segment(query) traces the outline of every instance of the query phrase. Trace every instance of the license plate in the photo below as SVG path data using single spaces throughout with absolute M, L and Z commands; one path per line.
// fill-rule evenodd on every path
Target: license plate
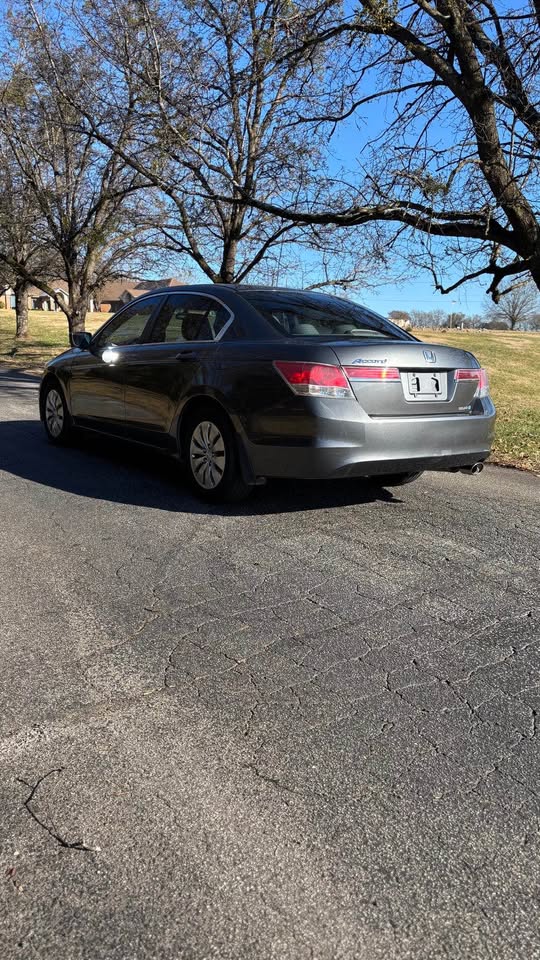
M 419 400 L 441 400 L 446 399 L 447 393 L 447 376 L 446 372 L 431 371 L 427 372 L 408 372 L 406 375 L 406 394 L 408 394 L 408 399 Z

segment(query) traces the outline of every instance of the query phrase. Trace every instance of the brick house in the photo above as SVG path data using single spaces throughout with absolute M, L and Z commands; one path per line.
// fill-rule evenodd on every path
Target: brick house
M 157 289 L 175 286 L 183 281 L 176 278 L 170 278 L 154 280 L 140 279 L 125 277 L 106 282 L 96 296 L 96 309 L 102 312 L 114 312 L 137 297 Z
M 40 310 L 56 312 L 60 309 L 49 295 L 35 286 L 30 286 L 28 292 L 28 308 L 31 310 Z M 0 286 L 0 309 L 15 309 L 15 292 L 11 286 L 3 287 Z M 68 290 L 66 281 L 55 279 L 50 281 L 50 285 L 58 296 L 67 304 L 68 300 Z
M 173 286 L 183 281 L 173 278 L 153 280 L 125 277 L 120 278 L 106 282 L 90 304 L 90 310 L 96 310 L 102 312 L 114 312 L 124 305 L 137 297 L 150 292 L 155 289 Z M 43 310 L 57 312 L 59 308 L 49 295 L 31 285 L 28 294 L 28 306 L 30 310 Z M 0 283 L 0 309 L 15 309 L 15 297 L 14 290 L 9 286 L 5 287 Z M 68 295 L 67 282 L 60 280 L 54 280 L 49 283 L 58 295 L 68 302 Z

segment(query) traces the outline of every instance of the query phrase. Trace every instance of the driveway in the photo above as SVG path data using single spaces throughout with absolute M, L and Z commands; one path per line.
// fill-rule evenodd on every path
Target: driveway
M 201 507 L 177 481 L 175 466 L 151 454 L 91 440 L 62 451 L 48 446 L 36 417 L 36 382 L 20 374 L 0 376 L 0 935 L 3 957 L 190 960 L 466 958 L 540 958 L 540 756 L 536 722 L 540 707 L 540 481 L 532 476 L 490 467 L 478 478 L 440 474 L 379 496 L 353 481 L 329 485 L 273 483 L 240 507 Z

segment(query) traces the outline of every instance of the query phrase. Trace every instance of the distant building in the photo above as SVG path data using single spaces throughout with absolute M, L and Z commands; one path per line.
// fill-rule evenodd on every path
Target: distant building
M 181 280 L 174 278 L 170 278 L 154 280 L 126 277 L 120 278 L 106 282 L 90 303 L 90 310 L 96 310 L 102 312 L 114 312 L 124 305 L 137 297 L 156 289 L 169 287 L 179 284 Z M 28 309 L 33 310 L 40 310 L 56 312 L 60 310 L 52 297 L 37 287 L 31 286 L 28 292 Z M 15 294 L 13 288 L 0 286 L 0 309 L 15 309 Z M 48 282 L 57 295 L 67 304 L 68 300 L 68 289 L 66 281 L 54 279 Z
M 28 308 L 31 310 L 43 310 L 55 312 L 60 309 L 51 296 L 33 285 L 28 288 Z M 9 286 L 2 289 L 0 293 L 0 309 L 15 309 L 15 293 L 13 287 Z M 61 299 L 67 304 L 68 300 L 68 287 L 64 280 L 54 279 L 48 282 L 50 286 Z
M 388 315 L 388 319 L 395 324 L 406 331 L 410 331 L 413 327 L 410 315 L 408 312 L 400 310 L 391 310 Z
M 114 312 L 127 303 L 136 298 L 157 289 L 175 286 L 183 281 L 176 278 L 170 278 L 154 280 L 120 277 L 120 278 L 106 282 L 96 296 L 96 310 L 103 312 Z

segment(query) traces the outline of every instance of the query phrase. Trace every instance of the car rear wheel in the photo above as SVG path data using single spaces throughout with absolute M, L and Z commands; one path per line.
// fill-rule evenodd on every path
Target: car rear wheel
M 407 472 L 370 477 L 369 479 L 371 484 L 383 487 L 389 487 L 400 486 L 414 482 L 417 479 L 421 476 L 423 471 L 418 472 Z
M 57 445 L 65 445 L 70 441 L 72 433 L 72 423 L 62 390 L 57 383 L 52 382 L 46 387 L 43 399 L 43 420 L 48 440 Z
M 196 494 L 203 499 L 216 502 L 224 501 L 229 502 L 240 501 L 248 496 L 252 488 L 243 478 L 239 460 L 237 443 L 232 426 L 226 415 L 213 406 L 201 407 L 190 416 L 184 432 L 184 447 L 183 451 L 190 483 Z

